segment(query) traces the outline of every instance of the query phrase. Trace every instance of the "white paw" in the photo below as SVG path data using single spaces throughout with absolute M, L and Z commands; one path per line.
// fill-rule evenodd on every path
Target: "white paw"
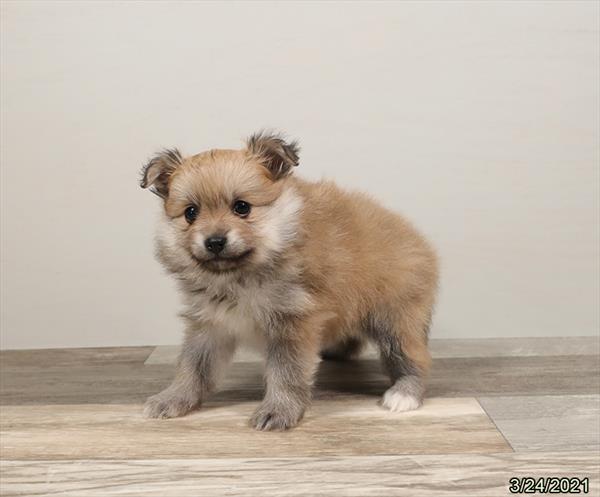
M 382 406 L 393 412 L 403 412 L 417 409 L 421 405 L 421 401 L 415 397 L 402 392 L 396 388 L 392 387 L 385 392 L 382 402 Z

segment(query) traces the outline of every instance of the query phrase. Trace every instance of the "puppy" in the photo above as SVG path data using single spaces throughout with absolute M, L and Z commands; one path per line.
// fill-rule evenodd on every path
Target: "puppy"
M 425 377 L 431 364 L 427 341 L 438 277 L 436 259 L 432 249 L 407 221 L 361 194 L 344 192 L 329 182 L 308 182 L 291 175 L 298 162 L 298 144 L 265 132 L 251 136 L 242 150 L 212 150 L 185 158 L 176 149 L 159 153 L 144 167 L 141 187 L 150 188 L 165 202 L 157 238 L 157 257 L 179 283 L 184 301 L 185 338 L 172 385 L 146 401 L 145 415 L 156 419 L 180 416 L 199 406 L 216 387 L 217 379 L 240 343 L 250 343 L 264 352 L 266 360 L 265 396 L 249 423 L 258 430 L 281 430 L 297 426 L 310 402 L 313 378 L 320 356 L 342 358 L 357 354 L 367 339 L 378 347 L 384 369 L 393 384 L 383 395 L 382 405 L 395 412 L 416 409 L 422 403 Z

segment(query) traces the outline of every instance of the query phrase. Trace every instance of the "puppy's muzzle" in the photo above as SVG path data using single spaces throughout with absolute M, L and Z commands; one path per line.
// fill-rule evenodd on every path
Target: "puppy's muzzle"
M 227 242 L 227 238 L 223 236 L 213 236 L 207 238 L 204 243 L 205 246 L 208 251 L 216 255 L 222 252 L 225 247 Z

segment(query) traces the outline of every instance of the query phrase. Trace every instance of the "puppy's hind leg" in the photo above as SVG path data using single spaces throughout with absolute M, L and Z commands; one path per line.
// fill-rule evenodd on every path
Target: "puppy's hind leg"
M 382 365 L 385 371 L 389 375 L 392 385 L 384 394 L 382 401 L 382 406 L 397 412 L 413 410 L 418 408 L 422 404 L 425 390 L 424 380 L 430 367 L 430 355 L 427 347 L 428 331 L 431 313 L 431 308 L 412 307 L 403 309 L 399 312 L 372 312 L 365 321 L 365 330 L 379 348 Z
M 200 405 L 215 387 L 219 371 L 232 359 L 235 348 L 235 341 L 229 336 L 217 336 L 217 334 L 194 330 L 189 330 L 184 341 L 178 361 L 176 376 L 170 387 L 147 399 L 144 408 L 144 416 L 152 418 L 169 418 L 182 416 Z

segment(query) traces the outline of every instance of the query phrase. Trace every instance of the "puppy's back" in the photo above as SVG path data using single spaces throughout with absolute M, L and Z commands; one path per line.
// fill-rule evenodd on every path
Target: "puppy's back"
M 302 254 L 309 273 L 314 280 L 321 282 L 321 286 L 346 299 L 356 293 L 361 294 L 361 299 L 368 298 L 367 293 L 375 299 L 394 296 L 409 298 L 423 294 L 434 296 L 437 283 L 437 263 L 434 251 L 422 235 L 403 217 L 383 207 L 365 194 L 345 191 L 328 181 L 313 183 L 294 178 L 294 186 L 304 198 L 302 222 L 305 232 Z

